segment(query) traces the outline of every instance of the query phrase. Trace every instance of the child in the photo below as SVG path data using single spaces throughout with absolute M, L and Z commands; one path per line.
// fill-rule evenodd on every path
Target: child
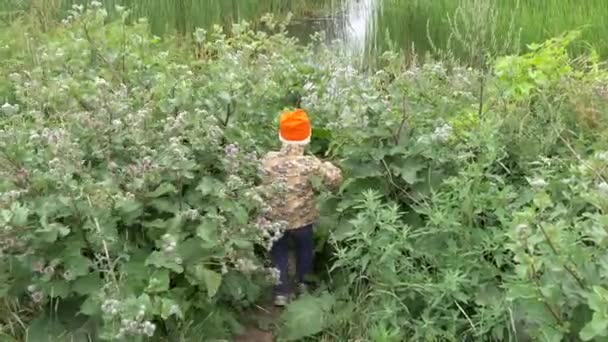
M 340 169 L 328 162 L 323 162 L 313 156 L 304 156 L 304 148 L 310 142 L 311 134 L 311 125 L 307 113 L 300 109 L 282 114 L 280 118 L 279 137 L 282 143 L 281 151 L 268 153 L 262 160 L 262 165 L 265 185 L 275 185 L 283 189 L 274 194 L 268 199 L 271 209 L 267 216 L 271 221 L 282 221 L 288 224 L 287 229 L 282 237 L 274 243 L 271 249 L 271 257 L 273 265 L 280 271 L 280 281 L 275 290 L 275 306 L 286 306 L 289 297 L 288 272 L 289 258 L 289 240 L 293 239 L 295 244 L 296 264 L 296 272 L 300 290 L 305 291 L 307 284 L 305 278 L 312 272 L 314 251 L 313 226 L 318 217 L 311 177 L 316 175 L 322 177 L 327 185 L 334 188 L 341 183 L 342 177 Z

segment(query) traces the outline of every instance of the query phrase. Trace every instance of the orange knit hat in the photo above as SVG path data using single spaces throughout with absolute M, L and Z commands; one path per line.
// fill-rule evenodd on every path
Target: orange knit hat
M 311 124 L 307 114 L 303 109 L 296 109 L 295 111 L 283 113 L 280 118 L 279 129 L 279 136 L 281 141 L 287 144 L 304 145 L 310 143 L 311 133 Z

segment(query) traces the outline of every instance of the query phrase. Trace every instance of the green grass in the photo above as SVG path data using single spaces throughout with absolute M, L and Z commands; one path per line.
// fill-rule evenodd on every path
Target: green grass
M 498 39 L 505 36 L 513 17 L 513 29 L 519 32 L 521 40 L 519 47 L 524 47 L 527 43 L 540 42 L 569 30 L 583 29 L 583 39 L 595 47 L 603 57 L 608 56 L 608 26 L 604 23 L 608 15 L 608 7 L 605 0 L 495 0 L 495 9 L 498 15 L 498 19 L 496 35 Z M 450 34 L 450 28 L 448 24 L 448 17 L 452 16 L 459 5 L 470 6 L 475 0 L 384 0 L 383 9 L 377 19 L 381 34 L 380 45 L 387 46 L 384 33 L 388 32 L 390 39 L 396 42 L 399 46 L 408 47 L 414 43 L 418 51 L 425 51 L 431 48 L 428 38 L 430 36 L 437 47 L 446 47 Z M 476 22 L 468 24 L 484 23 L 483 16 L 470 18 Z
M 155 0 L 102 0 L 109 10 L 113 9 L 116 4 L 131 8 L 135 17 L 147 17 L 155 34 L 170 32 L 188 32 L 197 27 L 208 28 L 214 24 L 225 25 L 241 20 L 253 20 L 268 12 L 277 13 L 293 12 L 297 18 L 330 14 L 341 8 L 345 1 L 365 1 L 360 0 Z M 539 42 L 568 30 L 583 29 L 583 40 L 595 47 L 602 56 L 608 57 L 608 25 L 603 24 L 608 15 L 606 0 L 496 0 L 492 2 L 497 15 L 496 31 L 492 35 L 499 41 L 508 36 L 507 32 L 516 33 L 521 38 L 516 47 L 521 48 L 530 43 Z M 409 49 L 413 45 L 419 53 L 432 50 L 430 39 L 437 48 L 447 48 L 451 35 L 451 29 L 447 19 L 453 16 L 459 6 L 470 7 L 476 0 L 377 0 L 378 10 L 370 22 L 369 53 L 374 56 L 378 49 L 383 50 L 393 46 Z M 88 0 L 0 0 L 0 20 L 6 21 L 21 12 L 28 13 L 31 2 L 48 9 L 50 3 L 59 2 L 59 13 L 64 13 L 75 3 L 88 3 Z M 495 26 L 483 16 L 470 13 L 466 22 L 461 21 L 461 27 L 473 26 L 481 30 Z M 297 32 L 300 37 L 308 35 L 314 29 L 305 24 L 298 26 L 297 30 L 310 32 Z M 467 55 L 466 49 L 451 46 L 457 55 Z

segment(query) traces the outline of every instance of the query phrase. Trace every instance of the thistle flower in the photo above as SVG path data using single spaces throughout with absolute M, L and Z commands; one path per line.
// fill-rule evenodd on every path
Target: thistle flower
M 169 309 L 169 315 L 180 315 L 181 311 L 178 305 L 176 304 L 172 304 Z
M 529 181 L 529 183 L 532 187 L 537 188 L 542 188 L 548 185 L 548 183 L 542 178 L 537 177 Z
M 273 284 L 279 284 L 280 280 L 280 271 L 276 268 L 272 267 L 274 268 L 269 268 L 267 269 L 269 281 Z
M 138 314 L 136 315 L 136 319 L 139 321 L 143 320 L 143 319 L 145 316 L 146 311 L 145 310 L 145 306 L 141 305 Z
M 254 263 L 253 261 L 247 258 L 238 258 L 236 262 L 236 266 L 238 270 L 244 273 L 250 273 L 257 270 L 258 268 Z
M 34 262 L 32 267 L 35 272 L 42 273 L 44 269 L 44 265 L 43 261 L 39 260 L 38 260 Z
M 603 195 L 608 196 L 608 183 L 604 181 L 601 181 L 597 186 L 597 188 Z
M 270 225 L 270 221 L 264 217 L 259 217 L 256 223 L 257 228 L 265 231 Z
M 73 273 L 69 270 L 66 270 L 63 274 L 63 278 L 68 281 L 70 281 L 74 279 Z
M 15 114 L 19 112 L 19 105 L 15 104 L 16 105 L 12 105 L 8 103 L 6 103 L 0 107 L 0 111 L 2 111 L 5 115 L 10 116 Z
M 52 276 L 55 272 L 55 270 L 53 266 L 50 265 L 44 268 L 44 274 L 48 276 Z
M 226 146 L 224 150 L 225 154 L 228 158 L 234 158 L 238 155 L 239 151 L 239 148 L 237 144 L 230 144 Z
M 239 177 L 235 175 L 230 175 L 227 180 L 226 184 L 228 188 L 232 190 L 236 190 L 243 187 L 245 185 L 244 184 L 243 180 Z
M 18 73 L 12 73 L 9 75 L 9 79 L 13 82 L 17 83 L 21 81 L 21 75 Z
M 190 220 L 195 220 L 200 217 L 200 214 L 198 210 L 196 209 L 188 209 L 184 214 L 185 217 Z
M 36 291 L 38 292 L 34 292 L 31 296 L 32 300 L 36 303 L 40 303 L 44 298 L 44 294 L 40 291 Z
M 103 303 L 101 307 L 103 313 L 113 316 L 117 314 L 119 310 L 120 304 L 121 303 L 117 300 L 113 299 L 108 299 L 103 302 Z
M 247 154 L 246 159 L 251 162 L 257 162 L 258 160 L 257 152 L 256 151 L 252 151 Z
M 27 191 L 24 190 L 11 190 L 11 191 L 0 193 L 0 202 L 11 202 L 16 200 L 17 199 Z
M 144 334 L 149 337 L 151 337 L 154 335 L 156 327 L 155 324 L 152 323 L 148 321 L 147 321 L 143 323 L 142 330 L 143 334 Z
M 122 125 L 122 121 L 119 119 L 115 119 L 113 120 L 112 121 L 112 126 L 114 126 L 116 128 L 120 128 Z
M 168 253 L 172 253 L 176 250 L 177 244 L 177 239 L 176 237 L 172 235 L 167 233 L 162 238 L 164 246 L 163 247 L 164 251 Z
M 518 237 L 521 239 L 525 239 L 529 235 L 530 231 L 529 225 L 525 224 L 522 223 L 522 224 L 517 225 L 515 229 L 516 232 Z
M 444 124 L 436 128 L 431 137 L 432 140 L 442 142 L 446 142 L 449 138 L 453 130 L 453 128 L 448 124 Z

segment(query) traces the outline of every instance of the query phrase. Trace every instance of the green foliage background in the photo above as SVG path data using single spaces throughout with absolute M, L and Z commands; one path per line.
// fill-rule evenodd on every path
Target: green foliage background
M 334 195 L 319 188 L 323 214 L 317 232 L 322 288 L 288 307 L 277 328 L 277 335 L 287 340 L 443 341 L 482 340 L 600 340 L 608 335 L 608 293 L 605 286 L 608 228 L 606 72 L 594 51 L 575 59 L 568 55 L 568 45 L 578 37 L 576 32 L 531 46 L 522 56 L 486 56 L 477 69 L 427 59 L 405 64 L 401 55 L 386 52 L 378 69 L 364 72 L 352 67 L 336 47 L 306 47 L 285 36 L 285 24 L 267 16 L 264 29 L 255 32 L 245 22 L 234 26 L 228 36 L 220 29 L 194 32 L 191 41 L 150 35 L 145 19 L 129 26 L 122 20 L 107 22 L 104 9 L 74 10 L 71 20 L 47 32 L 17 36 L 1 49 L 1 92 L 6 101 L 0 113 L 0 201 L 2 332 L 4 340 L 43 339 L 50 333 L 59 340 L 211 340 L 227 338 L 241 331 L 240 314 L 260 300 L 271 281 L 264 248 L 271 237 L 257 219 L 267 209 L 257 193 L 256 155 L 277 147 L 276 117 L 296 90 L 315 127 L 312 152 L 336 162 L 345 171 L 345 183 Z

